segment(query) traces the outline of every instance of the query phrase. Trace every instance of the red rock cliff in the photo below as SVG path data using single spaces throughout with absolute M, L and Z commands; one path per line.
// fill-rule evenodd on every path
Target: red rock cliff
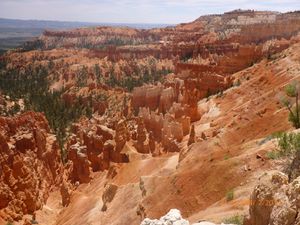
M 32 214 L 36 210 L 40 209 L 47 199 L 52 187 L 60 182 L 62 167 L 60 152 L 55 136 L 51 135 L 48 124 L 43 114 L 37 113 L 30 112 L 11 118 L 0 117 L 0 146 L 1 150 L 0 159 L 0 216 L 7 220 L 20 220 L 24 214 Z

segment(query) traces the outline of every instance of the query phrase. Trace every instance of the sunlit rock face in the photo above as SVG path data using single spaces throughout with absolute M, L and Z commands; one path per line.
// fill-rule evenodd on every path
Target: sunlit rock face
M 121 120 L 116 125 L 115 131 L 103 125 L 90 122 L 84 119 L 77 124 L 73 124 L 73 132 L 68 141 L 67 146 L 67 158 L 70 169 L 69 174 L 69 180 L 73 183 L 77 182 L 82 183 L 87 183 L 91 181 L 93 172 L 103 171 L 109 169 L 111 163 L 124 163 L 129 162 L 128 156 L 124 153 L 122 151 L 126 143 L 130 137 L 126 122 Z
M 8 118 L 0 117 L 0 146 L 1 150 L 0 161 L 0 215 L 9 220 L 20 220 L 24 214 L 30 214 L 41 208 L 47 199 L 54 185 L 58 185 L 61 180 L 62 164 L 60 154 L 60 150 L 55 137 L 50 134 L 48 123 L 43 115 L 39 113 L 28 112 L 19 116 Z
M 299 199 L 300 185 L 300 176 L 289 183 L 289 179 L 287 175 L 282 173 L 283 172 L 275 171 L 274 172 L 267 174 L 261 178 L 258 185 L 254 189 L 251 196 L 251 204 L 249 210 L 249 215 L 245 221 L 245 225 L 281 224 L 295 225 L 299 223 L 299 215 L 298 217 L 300 203 Z

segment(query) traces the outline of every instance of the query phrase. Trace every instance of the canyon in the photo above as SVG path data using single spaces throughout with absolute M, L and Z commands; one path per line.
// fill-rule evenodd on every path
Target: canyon
M 136 29 L 125 27 L 103 27 L 83 28 L 61 31 L 46 31 L 37 39 L 27 43 L 21 48 L 9 51 L 0 58 L 0 224 L 37 224 L 53 225 L 106 224 L 115 225 L 138 224 L 211 224 L 207 222 L 233 224 L 228 220 L 236 215 L 244 218 L 244 225 L 298 224 L 298 178 L 291 182 L 281 171 L 288 159 L 271 159 L 268 155 L 277 147 L 277 140 L 269 136 L 280 131 L 293 131 L 293 126 L 288 122 L 289 112 L 281 103 L 280 98 L 289 83 L 299 81 L 300 69 L 300 12 L 281 13 L 265 11 L 236 10 L 219 15 L 202 16 L 192 22 L 164 28 Z M 259 204 L 266 199 L 283 203 L 273 206 Z M 227 200 L 231 192 L 232 199 Z

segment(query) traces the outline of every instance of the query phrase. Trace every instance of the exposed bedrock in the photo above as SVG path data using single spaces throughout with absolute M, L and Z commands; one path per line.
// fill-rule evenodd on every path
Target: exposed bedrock
M 63 168 L 61 160 L 59 147 L 55 137 L 50 132 L 48 123 L 43 115 L 44 114 L 29 112 L 19 116 L 8 118 L 0 117 L 0 146 L 1 150 L 0 159 L 0 216 L 4 216 L 8 220 L 20 220 L 24 214 L 31 214 L 42 207 L 54 186 L 58 185 L 62 179 L 61 175 Z
M 251 201 L 248 219 L 247 217 L 243 225 L 269 225 L 273 224 L 276 225 L 295 225 L 299 224 L 300 220 L 299 216 L 300 206 L 299 196 L 300 190 L 300 177 L 296 178 L 292 182 L 288 183 L 288 176 L 278 171 L 274 171 L 274 172 L 267 174 L 260 178 L 259 184 L 255 188 L 252 193 L 251 197 Z
M 89 123 L 84 120 L 72 127 L 74 132 L 69 139 L 67 145 L 68 158 L 71 170 L 70 175 L 70 179 L 74 184 L 77 180 L 81 183 L 88 183 L 92 178 L 92 172 L 102 171 L 110 168 L 110 162 L 119 163 L 124 163 L 129 162 L 128 156 L 122 152 L 123 148 L 130 137 L 126 122 L 121 120 L 116 124 L 116 130 L 113 130 L 103 125 L 99 125 L 96 123 Z

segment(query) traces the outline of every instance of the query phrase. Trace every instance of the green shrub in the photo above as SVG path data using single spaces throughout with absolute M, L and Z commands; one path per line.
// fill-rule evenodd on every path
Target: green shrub
M 268 159 L 275 160 L 279 158 L 280 158 L 281 155 L 280 152 L 276 151 L 277 150 L 273 150 L 269 152 L 267 152 L 266 156 Z
M 239 79 L 235 81 L 233 85 L 236 87 L 239 87 L 241 85 L 241 81 Z
M 283 131 L 278 131 L 271 134 L 272 140 L 274 138 L 278 138 L 282 136 L 284 134 L 282 133 L 286 133 Z
M 231 217 L 223 220 L 223 223 L 227 224 L 231 224 L 242 225 L 244 220 L 244 216 L 240 215 L 235 215 Z
M 270 135 L 269 135 L 260 141 L 259 140 L 258 145 L 262 145 L 266 143 L 271 140 L 276 138 L 276 139 L 280 138 L 283 134 L 285 132 L 281 131 L 277 131 L 275 132 Z
M 226 160 L 230 159 L 230 157 L 227 153 L 224 157 L 224 160 Z
M 286 156 L 288 156 L 295 153 L 300 150 L 300 133 L 289 133 L 291 134 L 285 133 L 283 133 L 277 137 L 278 141 L 278 145 L 279 149 L 281 155 Z
M 299 96 L 299 84 L 297 83 L 291 83 L 285 87 L 285 91 L 286 97 L 282 98 L 281 101 L 284 106 L 289 110 L 289 115 L 288 119 L 293 125 L 296 129 L 299 129 L 300 127 L 300 115 Z
M 233 200 L 234 198 L 234 190 L 231 190 L 227 192 L 226 195 L 226 199 L 228 202 Z
M 285 89 L 286 95 L 290 97 L 295 97 L 297 94 L 297 89 L 296 84 L 292 84 L 292 83 L 290 84 L 285 87 Z

